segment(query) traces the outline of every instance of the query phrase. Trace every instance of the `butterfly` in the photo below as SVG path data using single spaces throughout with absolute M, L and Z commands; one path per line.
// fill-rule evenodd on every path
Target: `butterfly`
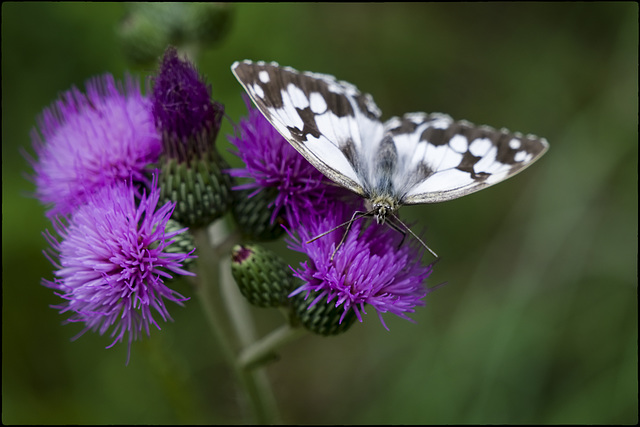
M 370 95 L 362 93 L 352 84 L 326 74 L 303 72 L 271 62 L 236 61 L 230 68 L 263 115 L 297 151 L 328 178 L 364 198 L 367 211 L 354 213 L 350 225 L 357 215 L 374 217 L 379 224 L 384 223 L 392 218 L 399 222 L 437 258 L 436 254 L 400 221 L 395 213 L 401 205 L 443 202 L 470 194 L 509 178 L 530 165 L 546 152 L 549 145 L 545 138 L 484 126 L 477 126 L 465 120 L 455 121 L 446 114 L 413 112 L 381 122 L 381 112 Z

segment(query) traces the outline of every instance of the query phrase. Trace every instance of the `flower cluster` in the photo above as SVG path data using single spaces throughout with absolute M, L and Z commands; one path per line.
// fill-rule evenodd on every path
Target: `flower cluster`
M 55 233 L 44 232 L 51 249 L 45 253 L 56 269 L 53 280 L 43 280 L 44 285 L 53 289 L 65 302 L 55 307 L 70 315 L 67 322 L 79 322 L 85 325 L 79 336 L 90 330 L 105 334 L 108 330 L 114 339 L 110 346 L 127 338 L 130 348 L 132 341 L 150 332 L 150 325 L 160 328 L 157 319 L 172 320 L 164 301 L 171 301 L 180 305 L 187 299 L 167 285 L 174 275 L 194 275 L 183 267 L 195 257 L 192 242 L 186 234 L 187 228 L 176 223 L 175 212 L 180 202 L 163 196 L 163 183 L 176 180 L 153 170 L 166 156 L 167 149 L 173 152 L 205 155 L 213 163 L 219 157 L 211 147 L 219 130 L 224 108 L 210 99 L 210 90 L 190 63 L 178 59 L 175 49 L 169 49 L 162 62 L 151 98 L 143 95 L 139 85 L 129 76 L 124 85 L 108 75 L 90 80 L 86 95 L 74 88 L 62 95 L 61 99 L 45 110 L 39 120 L 39 131 L 32 132 L 36 158 L 28 158 L 34 170 L 35 195 L 48 209 Z M 191 174 L 203 187 L 198 189 L 204 200 L 195 216 L 199 219 L 221 216 L 227 208 L 230 183 L 220 172 L 227 164 L 213 164 L 203 168 L 201 159 L 197 159 L 198 171 L 209 175 L 202 177 Z
M 231 209 L 242 234 L 250 240 L 267 240 L 279 237 L 286 227 L 289 248 L 308 256 L 298 267 L 286 269 L 284 262 L 256 245 L 237 246 L 233 258 L 233 274 L 247 299 L 262 306 L 289 306 L 292 322 L 324 335 L 342 333 L 357 319 L 362 321 L 368 305 L 374 308 L 386 329 L 382 314 L 391 313 L 407 320 L 429 291 L 423 285 L 433 266 L 421 264 L 423 250 L 392 228 L 374 224 L 367 215 L 353 216 L 353 212 L 365 210 L 363 199 L 334 183 L 303 158 L 245 98 L 249 115 L 240 121 L 236 135 L 229 138 L 246 167 L 230 169 L 215 146 L 225 107 L 210 98 L 211 88 L 190 62 L 179 58 L 176 49 L 169 48 L 162 59 L 150 98 L 143 95 L 139 86 L 130 76 L 123 85 L 107 75 L 88 82 L 86 95 L 73 88 L 42 114 L 32 140 L 37 156 L 29 159 L 33 167 L 37 198 L 46 205 L 57 236 L 47 231 L 45 235 L 52 248 L 46 254 L 56 269 L 53 280 L 42 281 L 66 301 L 55 308 L 70 315 L 67 321 L 84 323 L 83 331 L 110 332 L 114 342 L 132 341 L 150 333 L 150 326 L 160 327 L 154 315 L 165 321 L 171 320 L 165 301 L 181 304 L 187 299 L 164 283 L 175 275 L 194 275 L 183 267 L 194 258 L 192 241 L 183 235 L 189 227 L 206 227 Z M 234 188 L 232 179 L 242 180 Z
M 230 136 L 229 140 L 237 149 L 237 154 L 245 163 L 247 167 L 230 170 L 233 176 L 250 180 L 236 188 L 254 190 L 248 197 L 275 188 L 277 192 L 272 204 L 272 220 L 284 211 L 290 237 L 289 248 L 307 255 L 309 259 L 294 269 L 294 276 L 302 280 L 302 284 L 290 293 L 290 298 L 304 293 L 307 298 L 314 298 L 308 309 L 321 301 L 343 308 L 340 322 L 352 312 L 360 322 L 367 304 L 375 309 L 385 327 L 382 314 L 388 312 L 410 320 L 407 314 L 414 311 L 415 306 L 424 305 L 422 300 L 429 291 L 422 284 L 432 271 L 432 265 L 421 265 L 422 251 L 412 243 L 400 245 L 404 236 L 385 225 L 380 226 L 367 219 L 360 219 L 350 224 L 348 235 L 340 225 L 348 222 L 355 211 L 364 211 L 363 199 L 335 185 L 298 153 L 277 131 L 257 109 L 249 107 L 248 117 L 239 122 L 239 136 Z

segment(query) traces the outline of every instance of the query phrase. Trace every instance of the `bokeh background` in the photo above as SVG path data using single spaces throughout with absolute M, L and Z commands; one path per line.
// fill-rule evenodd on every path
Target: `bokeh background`
M 235 59 L 273 60 L 303 70 L 333 74 L 373 94 L 386 119 L 410 111 L 443 111 L 456 118 L 546 136 L 552 148 L 539 162 L 515 178 L 480 193 L 442 204 L 402 208 L 402 215 L 442 257 L 429 284 L 448 283 L 427 296 L 427 305 L 414 314 L 416 324 L 387 316 L 390 333 L 383 329 L 374 312 L 342 336 L 328 338 L 307 336 L 284 347 L 268 370 L 284 422 L 323 424 L 447 424 L 470 423 L 545 424 L 636 424 L 638 420 L 637 240 L 638 236 L 638 6 L 636 2 L 568 3 L 451 3 L 424 4 L 236 4 L 228 37 L 199 56 L 198 66 L 212 84 L 214 97 L 226 105 L 229 118 L 237 122 L 246 111 L 240 96 L 243 91 L 228 69 Z M 60 300 L 39 283 L 42 277 L 51 278 L 52 267 L 41 253 L 46 245 L 41 233 L 48 226 L 42 205 L 28 195 L 34 188 L 23 176 L 30 168 L 18 150 L 30 147 L 29 132 L 41 110 L 74 84 L 82 88 L 89 77 L 109 71 L 119 79 L 127 69 L 145 77 L 155 69 L 127 64 L 115 32 L 125 12 L 121 3 L 2 3 L 2 421 L 7 424 L 242 423 L 229 374 L 205 324 L 200 306 L 194 298 L 184 307 L 169 307 L 175 321 L 133 346 L 131 363 L 125 367 L 126 344 L 105 351 L 110 337 L 90 333 L 71 343 L 80 325 L 60 325 L 64 317 L 48 306 Z M 262 334 L 281 323 L 277 312 L 255 309 Z M 186 283 L 177 290 L 193 297 Z M 222 136 L 220 144 L 225 153 L 230 146 Z M 226 121 L 221 136 L 233 132 Z

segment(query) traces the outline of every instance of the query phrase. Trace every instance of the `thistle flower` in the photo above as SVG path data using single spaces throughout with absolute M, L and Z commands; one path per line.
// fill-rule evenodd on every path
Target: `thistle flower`
M 135 198 L 136 191 L 132 183 L 118 182 L 102 189 L 90 197 L 86 204 L 79 207 L 67 221 L 57 218 L 53 224 L 60 241 L 47 231 L 45 236 L 52 247 L 47 256 L 57 269 L 54 281 L 44 280 L 42 284 L 55 290 L 66 302 L 55 307 L 62 313 L 72 313 L 66 322 L 81 322 L 85 324 L 83 329 L 74 339 L 91 330 L 103 334 L 110 329 L 113 340 L 108 349 L 128 335 L 129 353 L 132 341 L 139 338 L 143 332 L 149 335 L 149 325 L 160 327 L 152 315 L 156 312 L 164 321 L 172 320 L 163 300 L 172 301 L 180 305 L 187 299 L 165 285 L 164 280 L 173 278 L 172 273 L 182 275 L 194 275 L 181 267 L 184 262 L 193 257 L 192 253 L 170 253 L 165 250 L 184 229 L 167 232 L 165 229 L 174 207 L 170 202 L 157 209 L 159 193 L 155 176 L 149 194 L 143 193 L 139 202 Z
M 265 189 L 276 188 L 278 193 L 272 203 L 273 208 L 271 218 L 271 223 L 282 213 L 291 227 L 296 228 L 300 222 L 302 212 L 312 210 L 317 211 L 323 205 L 322 200 L 326 198 L 336 199 L 350 193 L 334 184 L 306 160 L 289 144 L 257 109 L 252 107 L 246 97 L 248 116 L 239 122 L 240 137 L 228 136 L 229 141 L 238 149 L 235 154 L 243 160 L 247 167 L 231 169 L 228 173 L 237 178 L 247 178 L 252 181 L 234 187 L 234 190 L 252 189 L 251 197 Z
M 423 299 L 429 291 L 422 284 L 432 271 L 432 265 L 421 266 L 422 253 L 413 242 L 399 246 L 403 238 L 401 234 L 385 225 L 380 225 L 360 219 L 353 223 L 342 245 L 334 252 L 344 234 L 341 228 L 309 243 L 305 242 L 348 220 L 354 209 L 345 203 L 335 203 L 329 213 L 322 216 L 310 213 L 302 221 L 298 239 L 294 238 L 288 242 L 291 249 L 304 253 L 309 257 L 293 274 L 305 283 L 289 295 L 291 297 L 303 292 L 314 292 L 315 299 L 310 306 L 325 298 L 327 302 L 343 307 L 342 321 L 351 310 L 362 323 L 362 313 L 366 314 L 365 305 L 370 305 L 375 309 L 384 327 L 388 329 L 381 315 L 388 312 L 411 321 L 406 313 L 414 312 L 415 306 L 425 306 Z
M 226 213 L 232 203 L 231 188 L 231 179 L 223 170 L 229 166 L 216 150 L 215 140 L 219 131 L 225 106 L 210 99 L 211 89 L 190 62 L 179 58 L 175 48 L 167 48 L 154 83 L 152 102 L 152 110 L 156 125 L 162 134 L 163 146 L 163 155 L 160 161 L 161 200 L 176 202 L 175 219 L 184 224 L 193 227 L 205 226 Z
M 152 113 L 157 127 L 163 132 L 176 137 L 180 140 L 196 136 L 206 129 L 210 140 L 215 141 L 224 112 L 224 105 L 210 99 L 211 88 L 198 73 L 194 65 L 188 61 L 180 59 L 175 48 L 169 47 L 166 51 L 160 65 L 159 71 L 154 80 Z
M 69 214 L 78 206 L 83 204 L 91 194 L 118 181 L 129 178 L 149 184 L 144 172 L 147 165 L 158 160 L 162 147 L 160 136 L 155 128 L 149 102 L 141 93 L 139 84 L 128 75 L 124 84 L 115 81 L 112 75 L 107 74 L 88 81 L 86 95 L 74 87 L 63 95 L 39 117 L 39 131 L 34 129 L 31 134 L 37 160 L 26 155 L 35 172 L 31 178 L 36 184 L 35 196 L 44 204 L 50 206 L 46 214 L 50 217 Z

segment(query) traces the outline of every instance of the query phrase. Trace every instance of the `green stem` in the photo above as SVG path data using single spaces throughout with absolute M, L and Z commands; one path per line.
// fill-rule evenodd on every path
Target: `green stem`
M 222 295 L 226 303 L 227 310 L 235 333 L 242 348 L 251 345 L 256 339 L 256 334 L 249 306 L 237 286 L 231 272 L 231 261 L 229 256 L 220 261 L 220 282 Z
M 271 386 L 265 371 L 263 369 L 251 371 L 239 368 L 238 372 L 243 384 L 257 424 L 264 425 L 281 424 L 277 410 L 275 399 L 271 389 Z
M 219 272 L 219 265 L 216 259 L 214 251 L 209 241 L 206 227 L 193 230 L 195 244 L 198 256 L 197 269 L 196 291 L 207 320 L 216 340 L 222 349 L 223 355 L 227 363 L 231 366 L 236 366 L 234 344 L 229 332 L 224 326 L 227 322 L 222 317 L 224 310 L 220 296 L 215 291 L 215 285 Z
M 193 231 L 198 257 L 197 292 L 207 319 L 216 339 L 221 347 L 226 361 L 232 368 L 257 424 L 277 424 L 278 417 L 275 400 L 265 370 L 247 370 L 240 366 L 236 357 L 236 348 L 253 338 L 252 321 L 246 306 L 241 306 L 243 301 L 228 297 L 229 292 L 222 290 L 231 288 L 233 279 L 224 269 L 229 269 L 227 253 L 237 236 L 229 235 L 221 222 L 217 222 L 213 228 L 213 236 L 210 236 L 207 229 L 198 229 Z M 211 246 L 210 237 L 214 237 L 218 244 L 215 248 Z M 234 336 L 229 327 L 229 317 L 232 321 Z
M 254 343 L 243 350 L 239 357 L 239 364 L 244 370 L 249 370 L 256 366 L 261 364 L 275 356 L 275 350 L 281 347 L 285 344 L 301 336 L 306 333 L 306 329 L 299 327 L 293 327 L 289 324 L 285 324 L 262 339 Z

